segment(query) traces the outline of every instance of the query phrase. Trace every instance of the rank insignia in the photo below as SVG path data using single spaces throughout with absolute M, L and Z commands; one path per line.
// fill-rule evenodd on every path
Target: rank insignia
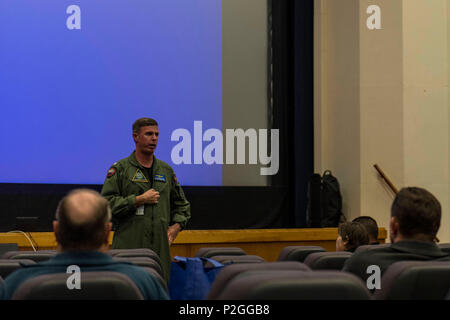
M 142 170 L 137 169 L 137 170 L 135 174 L 132 179 L 133 182 L 144 182 L 144 183 L 148 182 L 148 180 L 145 176 L 141 171 Z

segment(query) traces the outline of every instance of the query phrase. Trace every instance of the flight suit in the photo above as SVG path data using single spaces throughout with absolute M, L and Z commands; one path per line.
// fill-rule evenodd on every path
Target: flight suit
M 139 164 L 133 152 L 130 156 L 115 163 L 108 171 L 101 193 L 109 202 L 112 210 L 112 218 L 115 227 L 112 248 L 116 249 L 139 248 L 149 248 L 155 251 L 160 257 L 165 278 L 167 282 L 170 274 L 170 265 L 171 259 L 167 231 L 169 225 L 179 223 L 183 229 L 190 217 L 190 206 L 172 168 L 166 163 L 154 157 L 152 168 L 153 172 L 152 177 L 145 177 L 147 170 Z M 146 204 L 142 210 L 137 210 L 135 203 L 135 198 L 152 188 L 160 193 L 160 197 L 157 204 Z

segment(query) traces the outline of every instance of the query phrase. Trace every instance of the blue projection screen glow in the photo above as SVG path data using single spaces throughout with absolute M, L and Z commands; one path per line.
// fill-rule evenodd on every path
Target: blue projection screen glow
M 178 128 L 192 130 L 194 121 L 201 120 L 205 128 L 222 128 L 222 16 L 220 0 L 71 0 L 1 0 L 0 8 L 0 183 L 102 184 L 109 168 L 114 162 L 129 155 L 134 149 L 131 128 L 134 121 L 141 117 L 153 117 L 159 122 L 160 137 L 155 156 L 172 165 L 182 185 L 222 185 L 222 165 L 192 164 L 174 164 L 171 160 L 171 151 L 176 142 L 171 141 L 171 133 Z

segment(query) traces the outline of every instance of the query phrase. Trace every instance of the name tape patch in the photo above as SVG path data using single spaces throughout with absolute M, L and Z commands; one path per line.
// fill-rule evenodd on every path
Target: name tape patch
M 165 176 L 163 175 L 154 175 L 154 179 L 155 181 L 166 182 Z

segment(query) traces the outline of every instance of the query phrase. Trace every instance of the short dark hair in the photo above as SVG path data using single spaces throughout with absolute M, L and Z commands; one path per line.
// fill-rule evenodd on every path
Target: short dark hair
M 141 128 L 145 126 L 158 126 L 158 125 L 157 121 L 151 118 L 139 118 L 134 122 L 132 127 L 133 133 L 139 133 Z
M 366 229 L 370 237 L 371 237 L 377 241 L 378 237 L 378 231 L 379 233 L 378 226 L 376 220 L 369 216 L 361 216 L 352 220 L 353 222 L 357 222 L 362 224 Z
M 111 218 L 111 212 L 109 202 L 96 191 L 88 189 L 76 189 L 67 194 L 59 203 L 56 212 L 56 219 L 59 223 L 58 233 L 56 235 L 58 242 L 64 250 L 90 250 L 99 248 L 104 242 L 106 229 L 104 228 Z M 89 204 L 89 210 L 92 210 L 92 217 L 81 223 L 75 223 L 71 217 L 71 213 L 75 209 L 71 199 L 73 195 L 85 192 L 95 195 L 95 201 Z
M 417 187 L 407 187 L 400 190 L 396 195 L 391 207 L 391 216 L 397 219 L 399 227 L 399 231 L 405 238 L 418 239 L 424 238 L 427 240 L 433 241 L 435 238 L 440 226 L 441 216 L 441 205 L 435 196 L 425 189 Z
M 338 233 L 341 237 L 343 241 L 348 241 L 346 245 L 346 251 L 354 252 L 356 248 L 360 246 L 369 244 L 369 238 L 368 233 L 365 227 L 361 224 L 357 222 L 345 222 L 339 225 L 338 229 Z

